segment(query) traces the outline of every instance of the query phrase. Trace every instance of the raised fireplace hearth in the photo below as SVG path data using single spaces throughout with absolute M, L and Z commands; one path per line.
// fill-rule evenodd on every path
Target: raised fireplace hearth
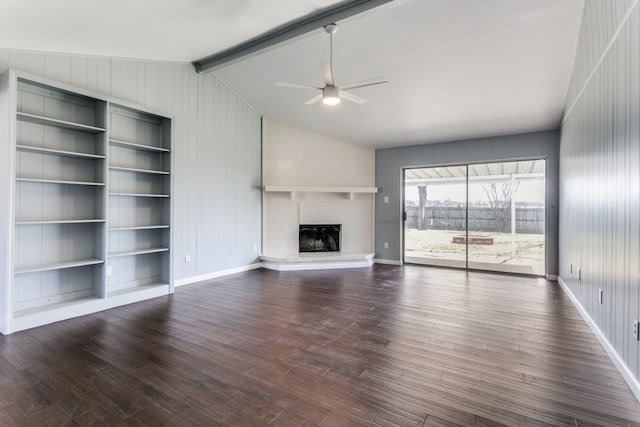
M 263 266 L 269 269 L 281 271 L 312 270 L 326 269 L 357 268 L 368 267 L 372 265 L 374 261 L 374 253 L 351 253 L 327 252 L 325 253 L 303 253 L 287 255 L 271 256 L 264 255 L 260 257 Z

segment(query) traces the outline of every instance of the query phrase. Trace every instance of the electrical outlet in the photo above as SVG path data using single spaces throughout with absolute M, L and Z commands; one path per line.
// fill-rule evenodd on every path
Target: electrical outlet
M 599 304 L 603 304 L 603 289 L 599 289 L 598 294 Z
M 384 203 L 387 204 L 389 203 L 389 198 L 388 196 L 384 196 Z
M 384 248 L 387 249 L 389 248 L 389 244 L 388 242 L 384 242 Z
M 257 253 L 258 252 L 258 248 L 257 244 L 254 244 L 253 251 L 254 249 L 254 253 Z
M 186 255 L 185 253 L 185 262 L 187 263 L 191 262 L 191 256 L 188 252 Z
M 107 277 L 112 276 L 112 266 L 106 266 L 106 275 L 109 276 Z
M 636 341 L 640 341 L 639 327 L 638 320 L 634 318 L 633 321 L 633 337 L 634 337 Z

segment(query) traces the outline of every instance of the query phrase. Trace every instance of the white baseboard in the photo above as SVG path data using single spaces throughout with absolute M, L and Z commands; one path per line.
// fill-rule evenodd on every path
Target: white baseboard
M 183 279 L 175 280 L 174 283 L 174 287 L 177 287 L 195 283 L 204 281 L 220 277 L 238 273 L 248 271 L 259 268 L 263 267 L 262 263 L 256 263 L 248 265 L 234 268 L 215 272 Z
M 566 284 L 561 277 L 558 277 L 558 282 L 563 290 L 568 296 L 578 311 L 598 340 L 630 388 L 635 397 L 640 401 L 640 383 L 619 355 L 606 337 Z
M 558 276 L 556 275 L 550 274 L 546 274 L 545 279 L 551 281 L 558 281 Z
M 402 262 L 398 260 L 392 260 L 375 258 L 374 261 L 375 263 L 380 264 L 395 265 L 399 266 L 402 265 Z

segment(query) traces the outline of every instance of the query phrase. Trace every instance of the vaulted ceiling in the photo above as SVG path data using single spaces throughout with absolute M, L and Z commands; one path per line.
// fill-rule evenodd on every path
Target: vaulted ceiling
M 334 38 L 334 70 L 338 84 L 384 76 L 390 83 L 353 90 L 353 94 L 369 100 L 361 106 L 345 101 L 333 108 L 322 104 L 303 105 L 315 92 L 276 86 L 276 81 L 321 86 L 323 81 L 319 63 L 328 61 L 328 36 L 321 28 L 214 71 L 265 117 L 317 133 L 374 148 L 378 148 L 552 129 L 559 127 L 574 56 L 584 0 L 398 0 L 336 23 L 340 26 Z M 105 1 L 43 0 L 36 2 L 20 0 L 0 0 L 0 48 L 9 48 L 146 59 L 190 62 L 229 48 L 296 19 L 346 2 L 329 0 L 115 0 Z
M 0 48 L 8 48 L 144 59 L 191 62 L 238 44 L 290 21 L 340 3 L 342 0 L 280 0 L 274 1 L 252 0 L 33 0 L 0 0 Z

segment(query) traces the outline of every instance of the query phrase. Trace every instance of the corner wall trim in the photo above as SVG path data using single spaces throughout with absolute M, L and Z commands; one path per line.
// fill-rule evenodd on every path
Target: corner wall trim
M 551 281 L 558 281 L 558 276 L 553 274 L 546 274 L 545 276 L 546 280 Z
M 561 127 L 572 112 L 575 106 L 585 91 L 588 85 L 611 49 L 613 45 L 629 19 L 634 10 L 640 2 L 639 0 L 636 0 L 629 8 L 620 22 L 600 57 L 594 65 L 590 73 L 569 107 L 563 115 L 561 123 Z M 575 67 L 575 58 L 573 67 Z M 577 54 L 577 48 L 576 50 L 576 56 Z
M 374 263 L 379 264 L 394 265 L 401 266 L 402 264 L 402 262 L 398 260 L 392 260 L 375 258 L 374 261 Z
M 177 280 L 174 281 L 174 287 L 178 287 L 208 280 L 237 273 L 244 272 L 263 267 L 262 263 L 255 263 L 248 265 L 206 274 Z
M 560 276 L 558 278 L 558 283 L 570 299 L 576 308 L 604 349 L 622 376 L 636 398 L 640 403 L 640 382 L 636 379 L 631 371 L 599 328 L 595 322 L 590 316 Z

